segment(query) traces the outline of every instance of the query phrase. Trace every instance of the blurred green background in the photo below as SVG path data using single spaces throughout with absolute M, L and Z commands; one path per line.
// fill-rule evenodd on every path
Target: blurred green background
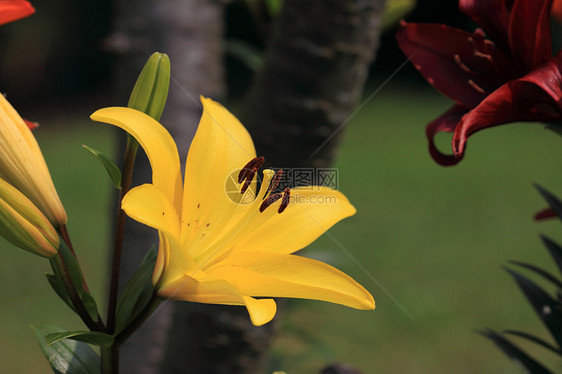
M 424 134 L 424 125 L 449 107 L 450 103 L 430 88 L 408 65 L 350 120 L 335 167 L 339 168 L 340 188 L 358 209 L 357 215 L 344 221 L 305 251 L 305 255 L 324 260 L 351 275 L 373 293 L 378 306 L 374 312 L 357 311 L 326 303 L 310 301 L 289 301 L 272 354 L 272 370 L 285 370 L 290 374 L 312 373 L 331 362 L 349 363 L 369 373 L 513 373 L 518 369 L 488 341 L 475 333 L 475 329 L 490 327 L 497 329 L 516 328 L 549 337 L 503 267 L 509 258 L 534 263 L 553 271 L 549 258 L 538 238 L 539 231 L 562 240 L 562 231 L 558 222 L 533 223 L 531 216 L 545 205 L 531 183 L 537 182 L 562 196 L 562 183 L 557 165 L 562 158 L 562 138 L 536 124 L 516 124 L 487 130 L 470 138 L 466 159 L 454 168 L 441 168 L 430 159 Z M 0 83 L 23 116 L 42 124 L 35 132 L 71 221 L 68 226 L 87 278 L 95 295 L 101 300 L 106 285 L 107 258 L 113 191 L 102 167 L 80 144 L 86 144 L 111 156 L 116 148 L 116 133 L 108 127 L 92 124 L 87 117 L 98 107 L 116 103 L 111 97 L 111 57 L 103 50 L 103 41 L 111 29 L 110 0 L 90 4 L 60 0 L 36 4 L 38 14 L 0 30 L 0 38 L 8 41 L 0 46 Z M 50 373 L 29 325 L 53 324 L 71 329 L 82 326 L 48 286 L 43 274 L 49 270 L 47 261 L 0 242 L 0 332 L 0 373 Z M 391 29 L 384 36 L 365 96 L 369 97 L 405 58 L 398 52 Z M 470 28 L 470 22 L 456 12 L 456 1 L 424 0 L 411 15 L 410 20 L 444 22 Z M 228 7 L 226 36 L 245 40 L 259 48 L 262 44 L 237 2 Z M 230 55 L 227 60 L 228 83 L 233 104 L 246 91 L 252 71 Z M 556 369 L 562 369 L 555 356 L 516 340 Z M 441 149 L 450 149 L 446 134 L 438 138 Z M 37 48 L 22 48 L 34 42 Z

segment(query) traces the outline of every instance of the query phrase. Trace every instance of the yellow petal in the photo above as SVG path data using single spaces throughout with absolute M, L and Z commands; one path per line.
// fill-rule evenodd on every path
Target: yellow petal
M 58 227 L 63 226 L 67 221 L 66 213 L 61 203 L 54 186 L 48 169 L 36 140 L 24 121 L 6 99 L 0 93 L 0 175 L 25 195 L 45 214 L 52 224 Z
M 289 205 L 283 213 L 277 213 L 281 200 L 279 200 L 260 214 L 255 215 L 252 222 L 248 223 L 247 228 L 244 232 L 240 232 L 235 239 L 236 243 L 230 245 L 238 250 L 249 251 L 261 251 L 285 253 L 292 253 L 307 246 L 315 240 L 336 223 L 343 219 L 355 214 L 356 210 L 341 192 L 324 187 L 313 186 L 295 188 L 291 190 L 291 197 Z
M 208 270 L 209 276 L 223 278 L 232 284 L 244 294 L 259 297 L 288 297 L 321 300 L 344 305 L 358 309 L 367 310 L 374 309 L 375 305 L 372 295 L 349 276 L 333 267 L 318 261 L 299 256 L 274 253 L 256 252 L 240 252 L 229 257 L 213 269 Z
M 130 108 L 118 107 L 111 107 L 98 110 L 91 115 L 91 119 L 95 121 L 107 123 L 121 128 L 133 136 L 141 145 L 148 157 L 153 171 L 153 183 L 172 203 L 178 214 L 181 210 L 181 199 L 182 193 L 181 174 L 179 158 L 176 145 L 167 130 L 159 123 L 149 116 L 139 111 Z
M 247 309 L 253 324 L 259 326 L 268 322 L 275 316 L 276 310 L 276 302 L 272 299 L 255 299 L 246 295 L 241 294 L 239 290 L 227 281 L 220 279 L 212 278 L 200 280 L 186 275 L 185 277 L 158 290 L 158 295 L 165 298 L 211 304 L 238 305 L 244 305 Z
M 233 210 L 240 207 L 228 194 L 233 192 L 228 190 L 232 176 L 237 180 L 239 171 L 252 159 L 256 156 L 254 145 L 248 132 L 238 120 L 227 110 L 221 105 L 210 99 L 202 98 L 203 112 L 198 128 L 188 153 L 186 164 L 182 217 L 182 243 L 192 242 L 198 232 L 198 227 L 219 227 L 224 228 L 232 217 Z
M 151 184 L 145 184 L 129 191 L 122 200 L 122 208 L 128 216 L 139 222 L 156 229 L 160 231 L 160 243 L 157 261 L 153 278 L 153 283 L 169 283 L 181 277 L 185 274 L 194 271 L 199 268 L 188 252 L 181 247 L 178 240 L 180 231 L 179 224 L 179 220 L 174 208 L 166 196 L 157 188 Z
M 175 209 L 168 197 L 155 186 L 151 184 L 144 184 L 130 190 L 124 197 L 122 201 L 122 208 L 128 216 L 141 223 L 164 232 L 169 235 L 179 238 L 180 230 L 179 223 L 179 219 Z

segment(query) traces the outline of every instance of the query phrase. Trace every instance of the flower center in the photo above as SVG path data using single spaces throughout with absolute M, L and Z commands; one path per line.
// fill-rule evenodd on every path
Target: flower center
M 283 173 L 282 169 L 276 172 L 273 178 L 268 186 L 262 202 L 259 208 L 260 213 L 261 213 L 270 206 L 280 199 L 281 199 L 281 203 L 278 209 L 278 213 L 282 213 L 286 209 L 289 204 L 290 198 L 290 188 L 285 188 L 283 193 L 275 193 L 280 183 Z M 244 183 L 241 188 L 241 193 L 244 194 L 252 182 L 260 167 L 262 167 L 265 162 L 265 158 L 263 156 L 258 158 L 254 158 L 247 163 L 240 171 L 238 177 L 238 184 Z

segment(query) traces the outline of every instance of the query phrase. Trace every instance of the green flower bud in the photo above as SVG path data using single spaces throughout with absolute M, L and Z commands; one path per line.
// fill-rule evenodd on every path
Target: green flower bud
M 148 60 L 140 74 L 130 96 L 128 107 L 138 110 L 150 116 L 156 120 L 160 120 L 166 101 L 168 93 L 170 80 L 170 60 L 166 54 L 155 52 Z
M 58 234 L 46 217 L 29 199 L 14 187 L 4 180 L 0 178 L 0 236 L 4 237 L 9 242 L 25 250 L 44 257 L 52 257 L 56 255 L 59 247 L 60 241 Z

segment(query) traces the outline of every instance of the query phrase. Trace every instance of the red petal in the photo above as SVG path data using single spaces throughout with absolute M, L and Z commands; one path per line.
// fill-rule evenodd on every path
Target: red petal
M 482 27 L 489 37 L 499 47 L 505 50 L 508 48 L 508 32 L 509 14 L 514 0 L 459 0 L 459 9 L 473 19 L 476 23 Z
M 554 0 L 552 4 L 552 16 L 556 18 L 557 20 L 562 21 L 562 0 Z
M 33 7 L 28 1 L 24 0 L 0 0 L 0 25 L 14 21 L 28 16 L 34 13 L 36 11 Z
M 543 220 L 557 217 L 557 216 L 554 211 L 550 208 L 547 208 L 535 214 L 534 219 L 535 221 L 539 221 Z
M 474 133 L 485 128 L 518 121 L 554 121 L 562 118 L 562 76 L 561 72 L 562 60 L 562 52 L 544 65 L 522 78 L 508 82 L 489 95 L 482 103 L 465 115 L 455 131 L 453 138 L 453 150 L 456 156 L 462 156 L 467 138 Z
M 532 70 L 537 67 L 542 65 L 552 58 L 552 46 L 550 26 L 550 13 L 552 0 L 516 0 L 513 6 L 509 24 L 509 43 L 512 54 L 527 72 Z
M 435 145 L 434 140 L 435 135 L 440 132 L 453 132 L 463 116 L 469 109 L 459 105 L 455 105 L 448 110 L 436 119 L 428 124 L 426 128 L 426 136 L 429 142 L 429 152 L 433 159 L 439 164 L 443 166 L 451 166 L 456 164 L 461 161 L 462 157 L 456 157 L 451 154 L 445 154 L 439 151 Z
M 474 61 L 474 47 L 471 41 L 472 34 L 442 24 L 419 24 L 403 22 L 401 27 L 396 36 L 399 45 L 402 50 L 411 60 L 416 69 L 436 88 L 459 104 L 468 107 L 475 107 L 485 98 L 485 94 L 477 90 L 469 82 L 472 78 L 455 59 L 455 55 L 459 56 L 460 60 L 465 62 L 469 65 L 475 65 L 480 62 Z

